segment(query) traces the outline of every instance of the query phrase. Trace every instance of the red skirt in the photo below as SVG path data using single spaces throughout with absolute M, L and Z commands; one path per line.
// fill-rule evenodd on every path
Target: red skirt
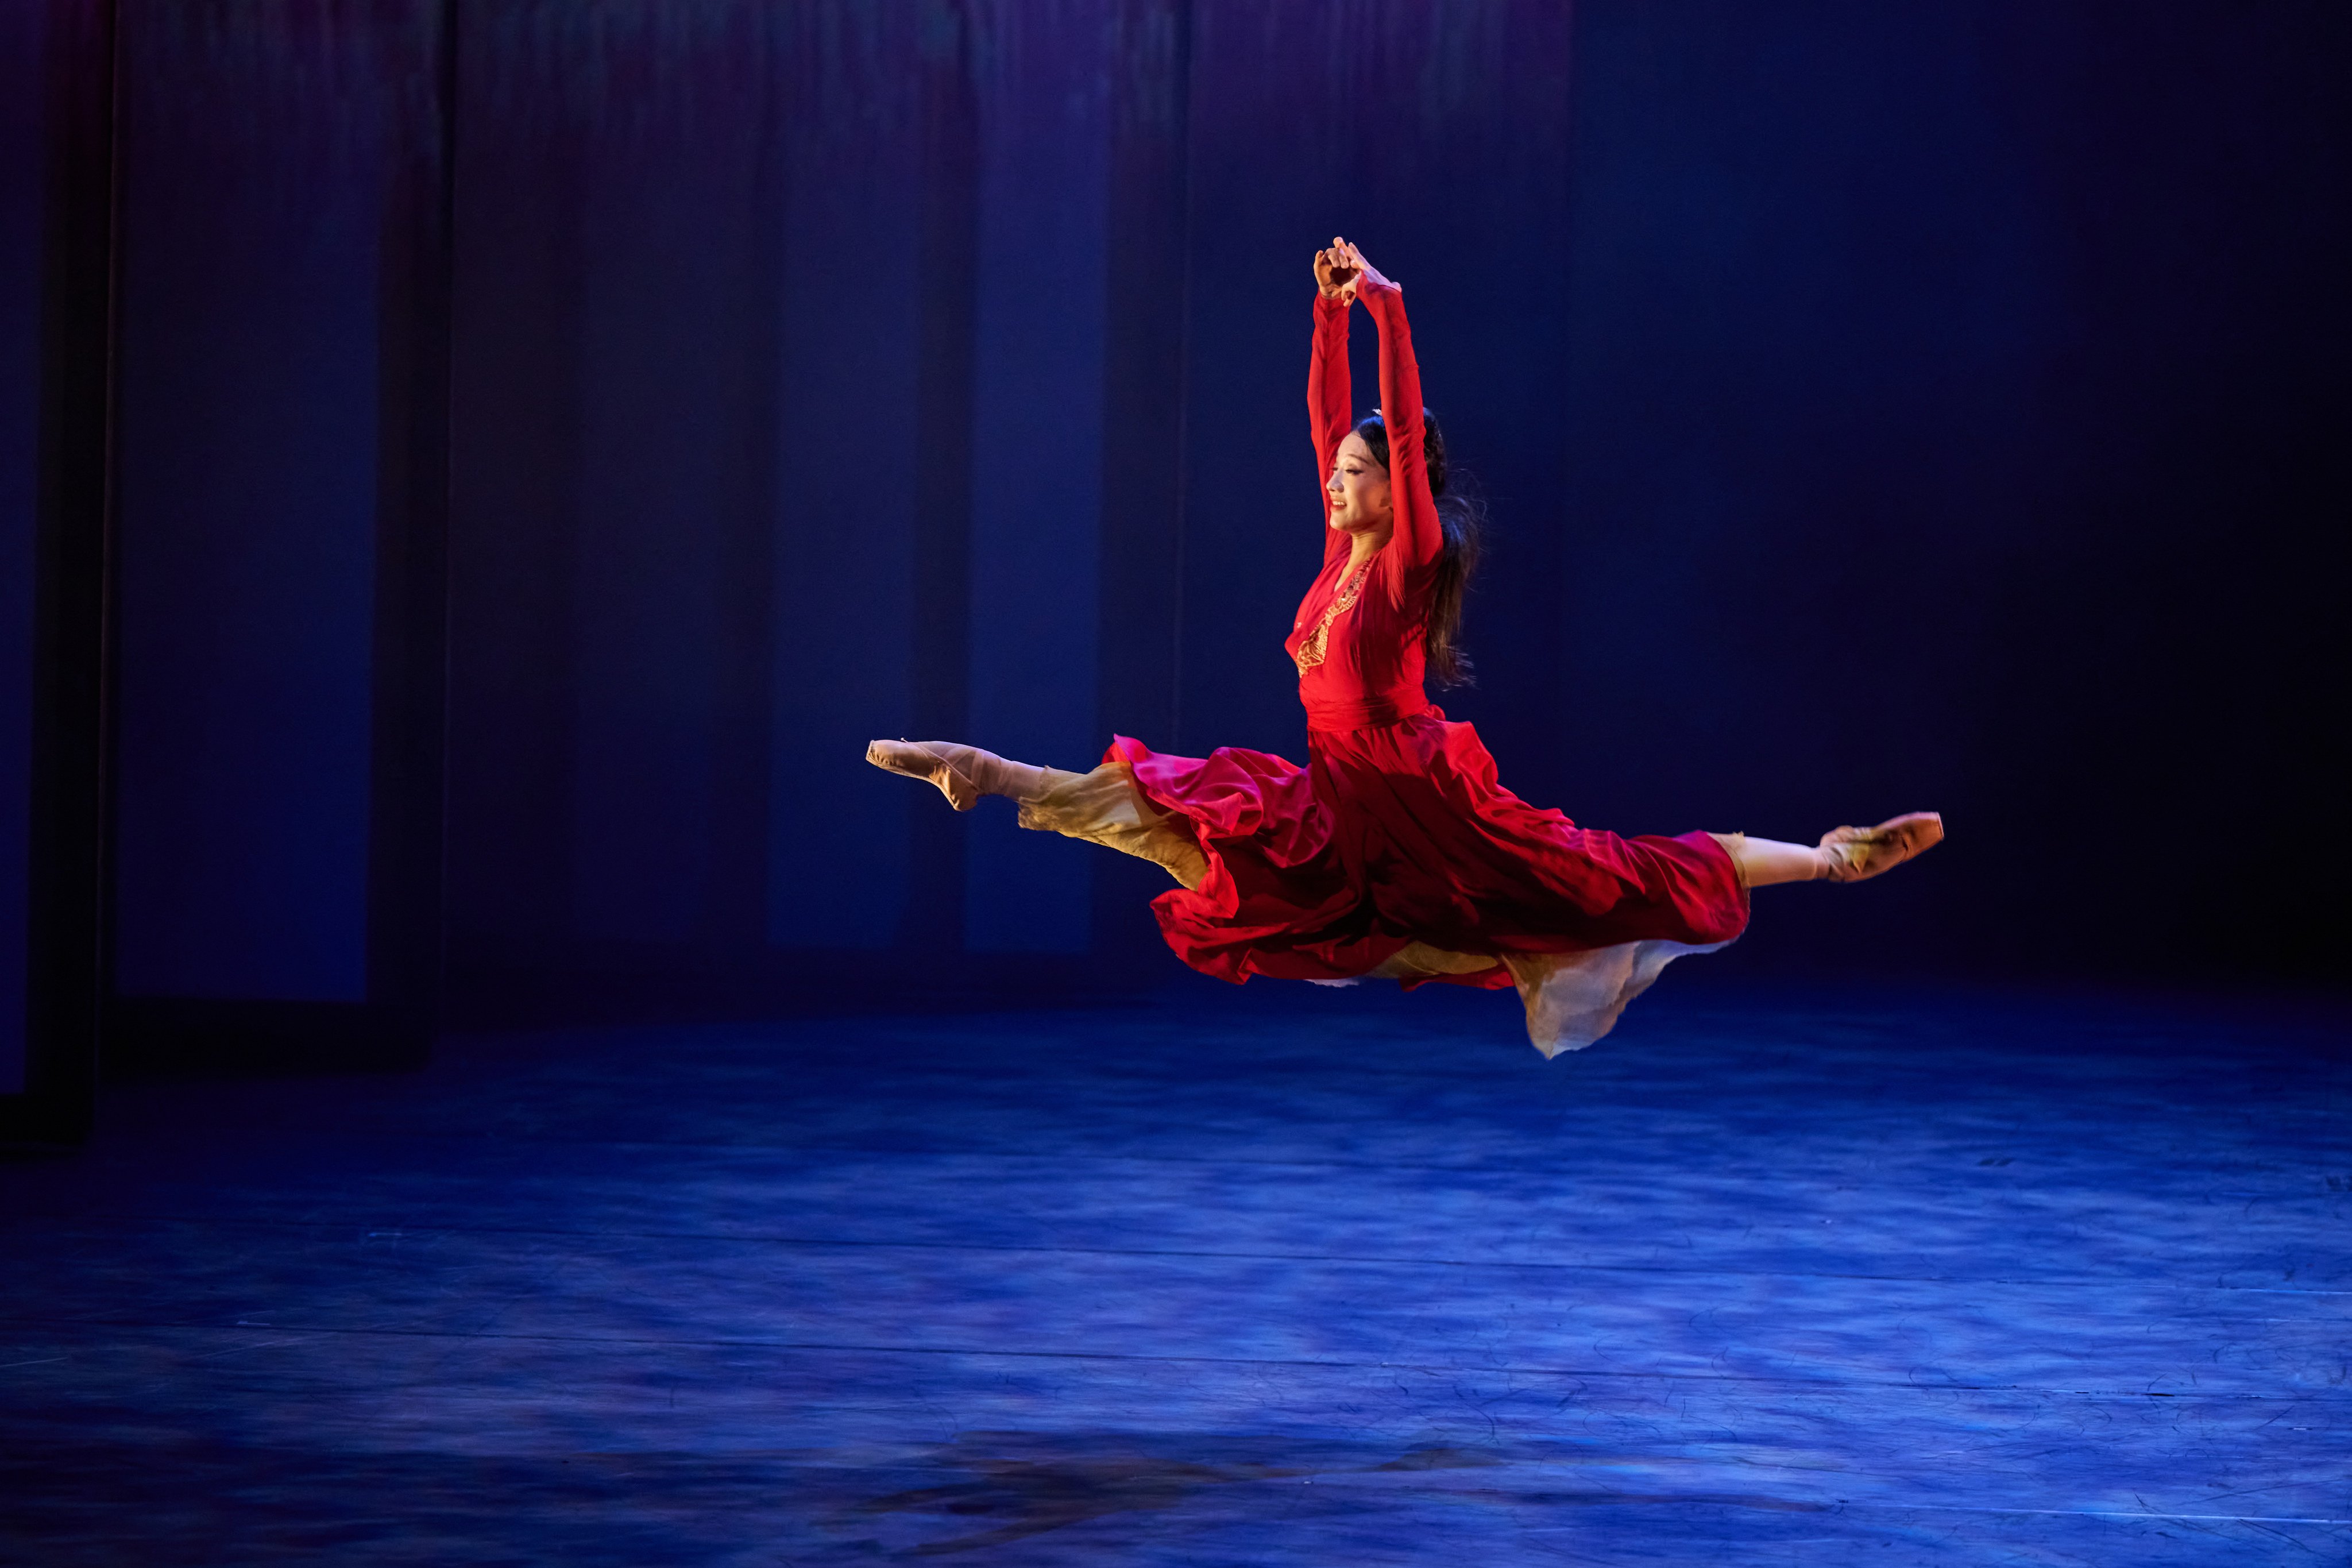
M 1238 983 L 1255 974 L 1314 981 L 1363 977 L 1415 942 L 1453 953 L 1493 955 L 1496 965 L 1468 973 L 1406 977 L 1407 986 L 1433 978 L 1490 989 L 1514 984 L 1507 957 L 1580 952 L 1655 940 L 1698 948 L 1730 941 L 1746 927 L 1748 901 L 1728 853 L 1707 833 L 1633 837 L 1579 827 L 1559 811 L 1530 805 L 1498 784 L 1495 763 L 1469 723 L 1446 721 L 1436 708 L 1398 723 L 1356 731 L 1311 731 L 1309 768 L 1257 751 L 1222 747 L 1204 759 L 1157 754 L 1132 738 L 1117 736 L 1104 761 L 1126 765 L 1140 795 L 1196 840 L 1209 868 L 1197 885 L 1160 895 L 1152 906 L 1169 946 L 1192 968 Z

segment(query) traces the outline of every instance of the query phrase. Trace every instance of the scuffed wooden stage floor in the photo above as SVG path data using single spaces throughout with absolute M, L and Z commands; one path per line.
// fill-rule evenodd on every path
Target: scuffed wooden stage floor
M 62 1563 L 1063 1564 L 2308 1564 L 2352 1560 L 2352 1068 L 2326 1017 L 2258 1023 L 2123 1001 L 1675 989 L 1673 978 L 1608 1042 L 1548 1065 L 1517 1040 L 1507 998 L 1199 987 L 1157 1006 L 454 1041 L 421 1077 L 137 1086 L 115 1091 L 89 1151 L 0 1166 L 7 1279 L 0 1333 L 0 1556 Z

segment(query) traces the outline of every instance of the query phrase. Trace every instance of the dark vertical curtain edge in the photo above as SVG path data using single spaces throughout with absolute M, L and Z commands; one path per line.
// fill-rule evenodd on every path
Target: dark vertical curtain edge
M 0 1096 L 0 1140 L 68 1143 L 88 1134 L 99 1063 L 104 857 L 106 607 L 111 520 L 117 163 L 117 6 L 113 0 L 60 0 L 53 5 L 44 65 L 46 163 L 33 633 L 26 1054 L 24 1092 Z

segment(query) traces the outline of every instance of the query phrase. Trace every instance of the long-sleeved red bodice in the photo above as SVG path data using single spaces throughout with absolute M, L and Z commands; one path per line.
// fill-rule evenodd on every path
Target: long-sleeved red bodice
M 1346 731 L 1396 722 L 1426 710 L 1423 619 L 1444 540 L 1423 460 L 1423 420 L 1419 374 L 1399 290 L 1364 289 L 1361 294 L 1381 329 L 1381 405 L 1389 437 L 1390 486 L 1395 521 L 1391 541 L 1372 559 L 1353 603 L 1328 619 L 1321 661 L 1300 670 L 1299 691 L 1312 730 Z M 1339 446 L 1353 426 L 1348 352 L 1349 306 L 1318 294 L 1307 399 L 1320 483 L 1328 480 Z M 1304 596 L 1285 647 L 1295 661 L 1346 586 L 1351 537 L 1327 526 L 1322 568 Z
M 1748 900 L 1728 854 L 1709 834 L 1633 837 L 1579 827 L 1559 811 L 1532 806 L 1498 784 L 1495 764 L 1469 723 L 1450 721 L 1424 693 L 1423 617 L 1444 541 L 1424 465 L 1421 383 L 1399 289 L 1364 286 L 1360 293 L 1381 331 L 1381 407 L 1388 435 L 1394 531 L 1344 605 L 1349 539 L 1327 525 L 1323 563 L 1284 643 L 1295 662 L 1322 627 L 1321 658 L 1298 668 L 1309 731 L 1309 766 L 1243 748 L 1221 748 L 1203 760 L 1164 755 L 1118 736 L 1105 761 L 1126 764 L 1143 799 L 1199 846 L 1207 868 L 1195 885 L 1161 895 L 1153 905 L 1168 942 L 1192 966 L 1237 982 L 1255 973 L 1327 981 L 1381 974 L 1482 986 L 1522 985 L 1535 1034 L 1547 984 L 1557 1001 L 1569 955 L 1626 954 L 1601 1028 L 1672 952 L 1721 944 L 1745 927 Z M 1319 479 L 1328 479 L 1337 447 L 1351 428 L 1345 302 L 1317 300 L 1308 397 Z M 1553 1028 L 1554 1040 L 1582 1043 L 1590 1026 Z

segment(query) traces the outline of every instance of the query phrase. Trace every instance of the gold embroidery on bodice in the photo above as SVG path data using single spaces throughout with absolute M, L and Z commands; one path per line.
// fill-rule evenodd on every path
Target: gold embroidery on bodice
M 1368 562 L 1345 582 L 1313 629 L 1301 643 L 1295 656 L 1295 662 L 1301 675 L 1326 661 L 1328 631 L 1336 618 L 1356 604 L 1371 563 Z

